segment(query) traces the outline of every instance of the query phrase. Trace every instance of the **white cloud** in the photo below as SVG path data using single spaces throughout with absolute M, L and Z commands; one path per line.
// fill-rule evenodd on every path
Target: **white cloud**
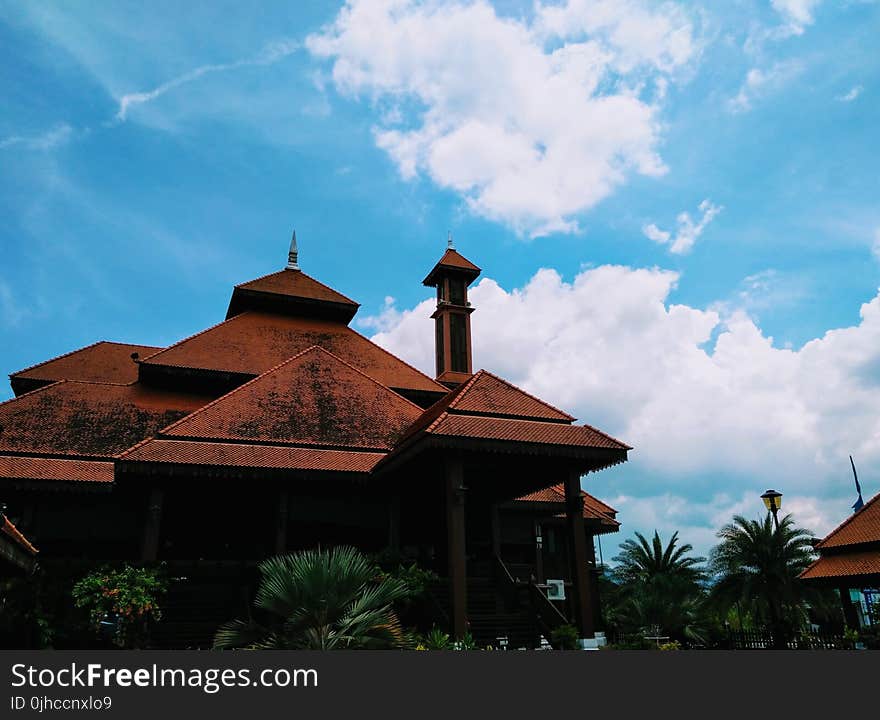
M 537 5 L 532 21 L 499 16 L 487 2 L 421 3 L 405 0 L 350 0 L 330 25 L 306 39 L 307 48 L 317 57 L 332 60 L 332 81 L 342 94 L 370 99 L 377 109 L 376 144 L 390 156 L 405 179 L 423 176 L 463 197 L 471 211 L 533 236 L 578 230 L 577 216 L 605 198 L 632 173 L 658 177 L 667 170 L 657 151 L 661 128 L 657 113 L 669 78 L 682 70 L 698 51 L 692 20 L 676 3 L 650 6 L 636 0 L 570 0 L 560 5 Z
M 670 252 L 677 254 L 683 254 L 691 250 L 696 241 L 711 222 L 723 209 L 723 207 L 714 205 L 710 200 L 706 199 L 699 204 L 698 209 L 703 216 L 696 222 L 688 212 L 681 212 L 676 219 L 676 228 L 674 237 L 671 232 L 662 230 L 652 223 L 644 226 L 643 231 L 646 237 L 657 243 L 670 245 Z
M 814 20 L 814 10 L 820 4 L 821 0 L 771 0 L 772 6 L 782 17 L 786 24 L 786 28 L 793 34 L 799 35 L 803 33 L 806 26 L 813 24 Z
M 772 486 L 799 500 L 795 507 L 818 533 L 838 523 L 852 499 L 847 455 L 853 453 L 862 468 L 877 467 L 880 458 L 880 295 L 862 306 L 859 325 L 832 330 L 796 349 L 777 348 L 746 313 L 731 307 L 725 313 L 668 302 L 679 276 L 664 270 L 603 266 L 581 272 L 569 284 L 551 269 L 539 270 L 523 288 L 507 291 L 491 279 L 483 279 L 471 292 L 475 366 L 488 368 L 554 404 L 634 445 L 631 463 L 615 472 L 633 484 L 625 494 L 640 499 L 655 497 L 659 486 L 671 497 L 707 505 L 694 514 L 693 526 L 716 529 L 735 511 L 756 515 L 757 494 Z M 433 363 L 431 313 L 435 301 L 428 299 L 413 308 L 388 314 L 389 302 L 374 340 L 431 374 Z M 866 496 L 877 491 L 877 478 L 864 471 Z M 606 472 L 592 483 L 606 482 Z
M 739 91 L 736 96 L 728 100 L 728 108 L 735 113 L 749 111 L 756 99 L 781 88 L 784 84 L 802 70 L 801 64 L 794 61 L 775 62 L 769 69 L 753 68 L 748 71 Z
M 42 134 L 30 136 L 14 135 L 0 140 L 0 149 L 5 149 L 16 146 L 30 150 L 43 151 L 47 151 L 64 144 L 69 140 L 72 134 L 73 130 L 69 124 L 61 123 Z
M 129 93 L 122 95 L 118 100 L 119 105 L 115 118 L 118 122 L 125 121 L 131 109 L 150 102 L 160 97 L 169 91 L 192 82 L 206 75 L 233 70 L 246 67 L 271 65 L 294 53 L 299 47 L 298 43 L 288 40 L 281 40 L 267 44 L 256 56 L 228 63 L 203 65 L 163 83 L 149 91 Z
M 848 92 L 840 96 L 836 99 L 841 102 L 851 102 L 857 99 L 862 93 L 864 89 L 862 85 L 857 85 L 852 87 Z

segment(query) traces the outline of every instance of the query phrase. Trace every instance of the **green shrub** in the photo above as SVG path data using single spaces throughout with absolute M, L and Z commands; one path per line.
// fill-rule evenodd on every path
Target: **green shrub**
M 119 568 L 106 567 L 89 573 L 76 582 L 72 591 L 75 606 L 88 611 L 90 627 L 97 633 L 101 632 L 103 623 L 114 627 L 113 643 L 122 648 L 136 648 L 145 645 L 151 626 L 160 620 L 162 615 L 160 605 L 167 591 L 167 583 L 160 569 L 135 567 L 126 564 Z
M 576 627 L 569 624 L 564 624 L 552 631 L 550 640 L 554 649 L 563 650 L 578 650 L 579 633 Z

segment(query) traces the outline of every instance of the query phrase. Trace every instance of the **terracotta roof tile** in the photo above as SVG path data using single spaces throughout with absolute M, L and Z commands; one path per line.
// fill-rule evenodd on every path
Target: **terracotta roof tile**
M 581 495 L 584 502 L 583 516 L 587 519 L 594 519 L 599 520 L 604 524 L 613 525 L 616 529 L 620 524 L 614 519 L 617 511 L 593 496 L 582 490 Z M 563 484 L 558 484 L 518 498 L 517 501 L 524 502 L 539 502 L 565 504 L 565 493 Z
M 3 513 L 0 513 L 0 531 L 15 542 L 31 555 L 35 555 L 39 552 Z
M 114 471 L 113 463 L 109 461 L 93 461 L 36 457 L 0 455 L 0 478 L 57 481 L 68 481 L 106 483 L 113 483 Z
M 238 285 L 235 288 L 260 292 L 344 304 L 359 307 L 357 303 L 299 270 L 284 269 Z
M 423 284 L 431 286 L 436 284 L 436 275 L 441 268 L 452 268 L 458 270 L 463 271 L 469 275 L 471 280 L 475 279 L 481 272 L 480 268 L 465 258 L 454 249 L 449 248 L 424 280 Z
M 487 371 L 480 370 L 461 393 L 457 394 L 448 405 L 448 409 L 464 412 L 498 416 L 506 416 L 567 422 L 574 421 L 574 417 L 533 396 L 510 383 Z
M 204 369 L 258 375 L 314 345 L 324 348 L 387 387 L 446 393 L 446 388 L 343 324 L 324 320 L 247 311 L 182 341 L 146 359 L 144 364 Z
M 389 449 L 400 434 L 422 413 L 422 409 L 322 348 L 315 345 L 164 430 L 163 437 L 179 437 L 244 440 L 341 447 Z
M 866 575 L 880 575 L 880 550 L 876 549 L 867 551 L 851 552 L 820 557 L 801 574 L 800 578 L 805 580 Z
M 871 542 L 880 542 L 880 494 L 877 494 L 870 500 L 857 512 L 851 515 L 836 528 L 818 544 L 816 548 L 825 549 Z
M 426 430 L 428 434 L 472 438 L 476 438 L 577 447 L 588 447 L 627 450 L 627 446 L 587 426 L 576 426 L 557 423 L 490 417 L 459 415 L 446 413 Z
M 305 470 L 368 473 L 383 457 L 385 453 L 322 449 L 220 442 L 151 439 L 120 455 L 120 461 L 250 468 Z
M 101 341 L 38 364 L 11 374 L 10 378 L 32 379 L 48 381 L 69 380 L 92 382 L 108 382 L 124 384 L 136 381 L 138 372 L 137 365 L 131 358 L 131 354 L 137 352 L 143 357 L 153 354 L 161 348 L 151 346 L 139 345 Z
M 125 385 L 68 381 L 64 380 L 47 386 L 0 404 L 0 452 L 95 457 L 109 457 L 153 434 L 163 427 L 205 404 L 205 398 L 147 388 L 137 384 Z

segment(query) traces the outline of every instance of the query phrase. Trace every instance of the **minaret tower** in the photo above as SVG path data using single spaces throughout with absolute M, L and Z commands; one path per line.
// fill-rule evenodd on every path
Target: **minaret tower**
M 423 285 L 437 288 L 437 307 L 432 316 L 435 322 L 436 379 L 447 387 L 454 388 L 467 380 L 473 374 L 470 315 L 474 310 L 467 298 L 468 287 L 480 275 L 481 269 L 455 251 L 450 233 L 446 252 L 424 280 Z

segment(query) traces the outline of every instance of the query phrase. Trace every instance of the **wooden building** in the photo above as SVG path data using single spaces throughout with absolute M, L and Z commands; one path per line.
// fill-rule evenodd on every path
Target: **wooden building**
M 880 584 L 880 493 L 843 522 L 816 545 L 820 556 L 799 576 L 804 582 L 836 588 L 839 592 L 845 621 L 848 628 L 856 630 L 868 623 L 855 606 L 851 594 L 851 590 L 858 591 L 858 596 L 869 590 L 872 597 L 876 597 Z
M 484 370 L 472 372 L 469 288 L 481 270 L 450 246 L 423 282 L 435 289 L 436 378 L 428 377 L 349 327 L 359 305 L 300 270 L 294 236 L 287 268 L 234 287 L 224 321 L 166 348 L 101 342 L 10 375 L 16 398 L 0 405 L 0 495 L 19 525 L 40 547 L 43 561 L 165 561 L 180 587 L 208 586 L 203 597 L 224 598 L 215 613 L 220 621 L 243 613 L 242 589 L 257 562 L 272 554 L 322 544 L 350 543 L 370 552 L 395 551 L 436 570 L 443 579 L 439 602 L 453 634 L 498 635 L 528 608 L 531 624 L 544 630 L 559 622 L 560 610 L 588 641 L 596 630 L 598 604 L 593 575 L 592 535 L 618 529 L 612 509 L 581 491 L 582 476 L 627 460 L 628 446 Z M 546 604 L 537 594 L 548 570 L 568 584 L 567 603 Z M 545 528 L 541 551 L 523 556 L 524 528 Z M 213 615 L 195 602 L 191 613 L 213 622 Z M 174 644 L 203 644 L 195 637 Z

